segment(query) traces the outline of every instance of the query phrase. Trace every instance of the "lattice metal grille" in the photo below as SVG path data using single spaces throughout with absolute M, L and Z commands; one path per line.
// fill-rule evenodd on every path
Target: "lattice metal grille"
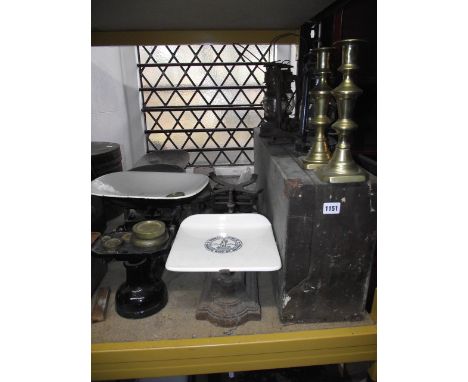
M 138 46 L 140 82 L 140 89 L 146 125 L 147 150 L 182 149 L 190 152 L 190 166 L 217 165 L 244 165 L 253 163 L 253 128 L 259 125 L 263 114 L 261 104 L 264 86 L 264 70 L 263 63 L 267 61 L 269 46 L 265 45 L 186 45 L 182 46 Z

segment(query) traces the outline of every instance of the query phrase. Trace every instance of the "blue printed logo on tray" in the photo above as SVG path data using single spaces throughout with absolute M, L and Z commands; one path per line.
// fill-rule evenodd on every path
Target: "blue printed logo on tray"
M 240 249 L 243 243 L 240 239 L 230 236 L 218 236 L 205 241 L 205 248 L 210 251 L 216 253 L 229 253 L 234 252 Z

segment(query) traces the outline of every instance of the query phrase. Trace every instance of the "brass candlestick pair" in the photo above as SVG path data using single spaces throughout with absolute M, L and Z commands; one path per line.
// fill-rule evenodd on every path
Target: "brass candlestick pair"
M 317 53 L 316 62 L 316 67 L 313 73 L 318 75 L 318 82 L 309 93 L 311 102 L 314 102 L 313 114 L 310 119 L 310 125 L 315 126 L 315 137 L 314 142 L 307 156 L 302 158 L 304 169 L 315 169 L 329 162 L 331 157 L 331 154 L 325 133 L 327 126 L 332 122 L 328 116 L 328 106 L 331 96 L 331 88 L 328 84 L 328 74 L 331 72 L 329 64 L 330 53 L 334 48 L 323 47 L 312 50 Z
M 315 169 L 318 176 L 322 181 L 333 183 L 363 182 L 367 180 L 367 173 L 356 164 L 351 154 L 349 137 L 352 131 L 356 129 L 358 125 L 352 120 L 352 114 L 356 100 L 363 92 L 353 81 L 351 77 L 351 72 L 359 68 L 356 62 L 358 44 L 364 41 L 357 39 L 348 39 L 334 43 L 342 46 L 342 64 L 338 69 L 343 75 L 342 82 L 334 89 L 330 91 L 327 82 L 327 75 L 329 71 L 329 57 L 331 48 L 317 48 L 317 71 L 320 75 L 318 84 L 311 90 L 315 104 L 314 113 L 311 123 L 317 127 L 315 141 L 307 157 L 303 159 L 305 169 Z M 338 143 L 331 159 L 329 160 L 330 153 L 324 132 L 330 122 L 327 114 L 330 95 L 334 96 L 337 104 L 338 118 L 331 126 L 338 132 Z

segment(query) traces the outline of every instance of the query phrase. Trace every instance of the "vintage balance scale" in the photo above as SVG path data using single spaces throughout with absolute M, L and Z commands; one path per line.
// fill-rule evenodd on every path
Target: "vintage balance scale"
M 104 197 L 119 205 L 143 211 L 139 218 L 126 222 L 123 226 L 102 236 L 93 246 L 93 255 L 111 258 L 123 262 L 126 269 L 126 280 L 116 292 L 116 310 L 119 315 L 128 318 L 144 318 L 156 313 L 165 307 L 168 299 L 167 288 L 161 279 L 165 265 L 168 270 L 178 272 L 205 272 L 206 277 L 196 315 L 196 319 L 207 320 L 219 326 L 235 326 L 250 320 L 258 320 L 262 316 L 258 297 L 257 272 L 274 271 L 282 267 L 270 222 L 262 215 L 255 213 L 232 213 L 238 210 L 235 205 L 249 205 L 256 196 L 255 192 L 242 189 L 255 181 L 255 177 L 240 185 L 229 185 L 212 174 L 214 189 L 209 184 L 209 177 L 201 174 L 131 171 L 125 171 L 105 175 L 92 181 L 92 195 Z M 228 213 L 215 213 L 224 194 Z

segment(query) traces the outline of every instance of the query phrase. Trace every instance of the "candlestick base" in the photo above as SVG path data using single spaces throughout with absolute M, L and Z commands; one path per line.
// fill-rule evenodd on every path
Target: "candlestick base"
M 302 162 L 302 168 L 308 170 L 314 170 L 327 164 L 325 163 L 318 163 L 310 161 L 307 158 L 307 156 L 303 156 L 299 158 Z
M 319 168 L 316 173 L 320 180 L 324 182 L 333 183 L 343 183 L 364 182 L 368 180 L 368 175 L 366 171 L 361 168 L 353 162 L 352 170 L 348 168 L 345 174 L 340 169 L 334 168 L 328 164 Z
M 300 157 L 302 164 L 303 169 L 311 170 L 315 170 L 329 163 L 331 156 L 330 151 L 326 142 L 322 139 L 315 141 L 308 154 L 308 155 Z

